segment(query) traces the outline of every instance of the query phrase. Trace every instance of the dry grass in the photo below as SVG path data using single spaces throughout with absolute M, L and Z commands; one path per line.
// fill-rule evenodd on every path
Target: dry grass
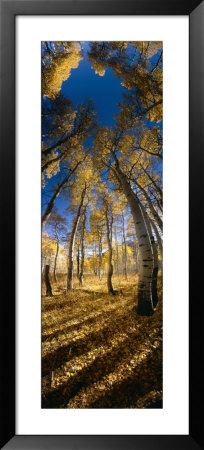
M 62 277 L 57 284 L 53 285 L 53 298 L 45 297 L 43 289 L 42 304 L 42 407 L 47 408 L 153 408 L 162 407 L 162 317 L 161 286 L 159 290 L 160 298 L 159 304 L 152 317 L 139 317 L 132 309 L 135 304 L 136 288 L 136 280 L 135 275 L 129 275 L 126 281 L 123 276 L 113 278 L 113 287 L 119 291 L 117 295 L 111 296 L 106 293 L 106 281 L 105 276 L 100 283 L 96 277 L 86 277 L 83 287 L 79 287 L 75 278 L 75 291 L 66 293 L 66 279 Z

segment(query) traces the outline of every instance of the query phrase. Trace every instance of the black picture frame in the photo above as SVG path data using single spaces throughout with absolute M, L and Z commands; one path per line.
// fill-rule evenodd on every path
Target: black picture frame
M 1 253 L 3 264 L 1 288 L 6 287 L 1 302 L 1 371 L 1 401 L 1 449 L 50 449 L 107 450 L 111 449 L 142 450 L 162 449 L 167 450 L 195 450 L 204 447 L 204 423 L 203 354 L 203 329 L 202 266 L 201 245 L 203 241 L 203 210 L 204 128 L 203 124 L 204 100 L 204 2 L 199 0 L 93 0 L 56 0 L 0 0 L 1 20 L 1 96 L 0 111 L 1 133 L 0 137 L 1 197 Z M 190 148 L 189 153 L 189 227 L 190 239 L 189 244 L 190 278 L 189 291 L 189 334 L 190 338 L 189 347 L 190 366 L 189 373 L 190 380 L 189 405 L 189 435 L 137 435 L 109 436 L 105 435 L 67 436 L 25 436 L 15 435 L 15 204 L 15 45 L 15 18 L 19 15 L 184 15 L 189 15 L 190 90 L 189 139 Z

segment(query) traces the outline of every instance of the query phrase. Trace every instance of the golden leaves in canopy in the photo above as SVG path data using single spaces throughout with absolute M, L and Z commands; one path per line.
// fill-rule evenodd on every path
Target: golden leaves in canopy
M 50 164 L 48 169 L 46 169 L 46 175 L 48 179 L 52 178 L 52 176 L 56 175 L 59 171 L 60 167 L 59 169 L 59 160 L 57 161 L 55 161 Z
M 158 140 L 158 133 L 159 131 L 157 127 L 155 127 L 151 129 L 147 129 L 143 135 L 140 141 L 140 145 L 141 149 L 147 149 L 153 153 L 157 154 L 158 152 L 159 147 Z
M 127 154 L 128 151 L 134 147 L 135 147 L 135 140 L 134 136 L 129 134 L 125 134 L 122 140 L 120 141 L 119 146 L 120 150 L 122 154 Z
M 99 178 L 99 175 L 95 169 L 94 164 L 93 166 L 93 161 L 90 155 L 86 155 L 86 157 L 82 163 L 79 166 L 76 173 L 75 181 L 73 185 L 72 194 L 72 200 L 74 205 L 79 203 L 83 189 L 86 187 L 86 195 L 89 200 L 91 200 L 92 194 L 92 192 L 96 185 Z
M 163 114 L 163 106 L 164 105 L 160 104 L 156 106 L 147 113 L 147 117 L 152 121 L 156 122 L 156 123 L 160 122 Z
M 99 75 L 100 76 L 104 76 L 106 69 L 106 64 L 100 63 L 99 63 L 96 61 L 95 60 L 92 64 L 92 68 L 95 70 L 95 74 Z
M 123 42 L 92 42 L 90 45 L 90 51 L 88 51 L 88 58 L 92 68 L 102 77 L 109 66 L 113 71 L 115 76 L 121 80 L 121 85 L 128 90 L 137 89 L 137 101 L 141 102 L 143 108 L 143 113 L 150 121 L 160 122 L 162 119 L 162 72 L 161 64 L 162 58 L 162 42 L 158 41 L 147 41 Z M 125 124 L 127 124 L 127 116 L 133 115 L 129 108 L 124 115 Z M 122 116 L 120 122 L 123 123 Z M 155 56 L 154 60 L 150 59 Z M 132 116 L 131 123 L 133 124 Z
M 43 95 L 52 98 L 59 94 L 63 81 L 67 80 L 71 73 L 71 69 L 76 69 L 83 57 L 81 53 L 81 47 L 79 43 L 75 42 L 70 42 L 65 44 L 62 52 L 59 52 L 59 46 L 58 44 L 57 49 L 53 56 L 50 60 L 45 68 L 42 72 L 42 91 Z
M 139 52 L 143 55 L 148 59 L 150 58 L 158 52 L 158 50 L 162 48 L 162 42 L 160 41 L 136 41 L 135 44 L 138 48 Z

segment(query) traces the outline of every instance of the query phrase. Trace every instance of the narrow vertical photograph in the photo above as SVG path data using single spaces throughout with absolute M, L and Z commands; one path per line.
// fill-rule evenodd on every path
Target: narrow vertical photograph
M 162 285 L 163 267 L 162 263 L 163 187 L 162 167 L 163 149 L 163 50 L 162 41 L 92 41 L 74 42 L 42 41 L 41 46 L 41 189 L 42 223 L 41 246 L 42 297 L 41 306 L 41 404 L 41 408 L 78 409 L 110 408 L 131 409 L 157 409 L 163 407 L 163 308 Z

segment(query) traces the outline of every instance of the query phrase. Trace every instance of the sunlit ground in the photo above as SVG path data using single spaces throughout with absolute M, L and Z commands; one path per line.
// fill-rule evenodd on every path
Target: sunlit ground
M 94 276 L 85 276 L 84 287 L 79 287 L 77 279 L 74 280 L 75 290 L 66 294 L 66 277 L 59 277 L 58 283 L 52 284 L 54 297 L 46 297 L 43 285 L 42 308 L 42 408 L 162 408 L 162 304 L 161 279 L 159 279 L 159 304 L 152 317 L 139 317 L 132 309 L 135 303 L 137 277 L 131 274 L 126 281 L 123 276 L 113 276 L 113 287 L 119 291 L 114 297 L 107 294 L 105 276 L 101 282 Z

